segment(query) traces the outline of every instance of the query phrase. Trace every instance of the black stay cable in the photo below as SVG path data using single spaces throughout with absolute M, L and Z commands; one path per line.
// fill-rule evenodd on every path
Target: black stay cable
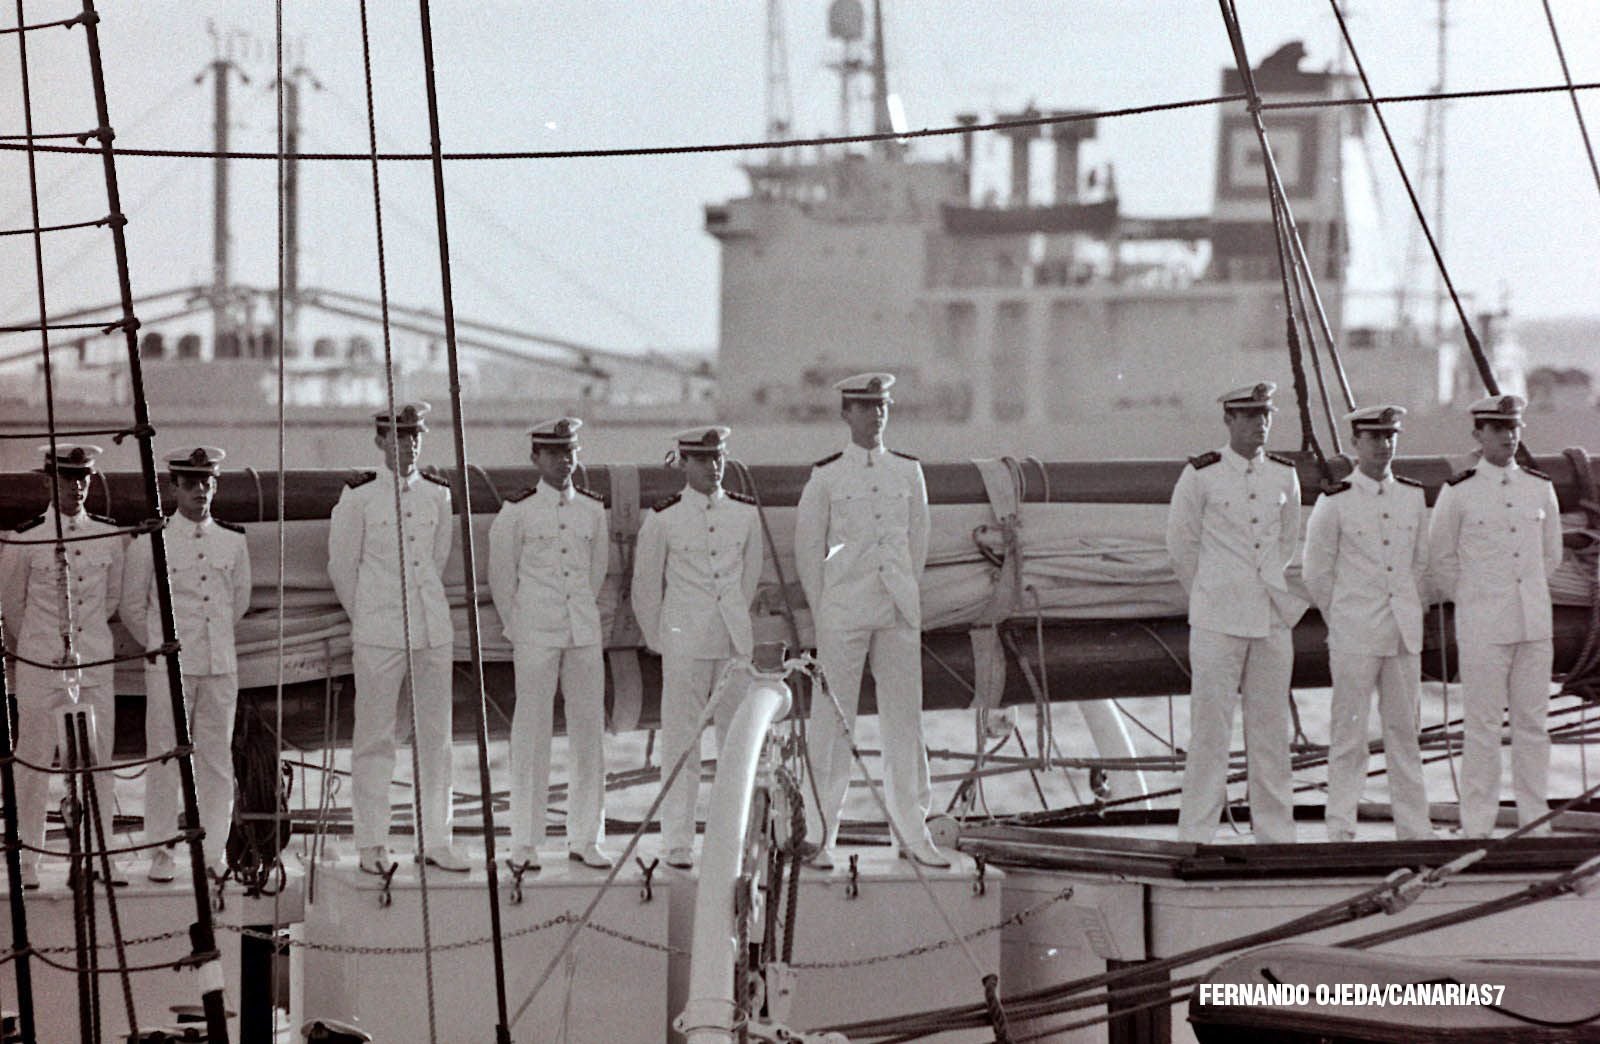
M 1285 314 L 1286 341 L 1301 428 L 1301 449 L 1312 452 L 1322 470 L 1326 471 L 1326 459 L 1316 437 L 1310 406 L 1310 392 L 1304 366 L 1294 298 L 1290 286 L 1292 262 L 1286 242 L 1286 226 L 1293 221 L 1261 115 L 1261 101 L 1232 0 L 1218 0 L 1219 6 L 1234 56 L 1237 70 L 1245 87 L 1247 106 L 1261 153 L 1273 221 L 1274 241 Z
M 1352 38 L 1339 0 L 1329 0 L 1347 49 L 1355 66 L 1372 112 L 1381 130 L 1418 222 L 1455 309 L 1471 354 L 1486 391 L 1491 395 L 1500 395 L 1499 385 L 1482 345 L 1466 313 L 1439 246 L 1405 166 Z
M 1542 0 L 1545 15 L 1565 80 L 1576 120 L 1584 146 L 1587 158 L 1596 186 L 1597 192 L 1600 192 L 1600 168 L 1573 82 L 1560 35 L 1554 19 L 1549 0 Z

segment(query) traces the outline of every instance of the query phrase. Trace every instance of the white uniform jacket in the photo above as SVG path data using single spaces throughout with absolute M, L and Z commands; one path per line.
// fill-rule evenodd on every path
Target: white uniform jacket
M 698 659 L 720 659 L 732 655 L 749 656 L 754 648 L 750 609 L 763 569 L 763 545 L 759 512 L 750 498 L 719 489 L 709 496 L 687 489 L 658 503 L 644 519 L 636 547 L 632 593 L 633 607 L 648 646 L 660 653 Z
M 1505 644 L 1553 637 L 1548 577 L 1561 563 L 1563 547 L 1558 503 L 1553 484 L 1541 473 L 1520 468 L 1514 462 L 1504 469 L 1482 462 L 1450 479 L 1436 500 L 1430 532 L 1431 569 L 1440 597 L 1456 603 L 1455 625 L 1458 645 Z
M 402 603 L 393 472 L 382 468 L 352 478 L 330 513 L 328 573 L 340 602 L 352 621 L 352 638 L 355 643 L 394 649 L 406 648 Z M 412 649 L 453 644 L 453 629 L 442 577 L 449 558 L 452 536 L 451 498 L 447 481 L 413 471 L 402 483 L 401 501 L 406 545 L 405 576 Z
M 0 545 L 0 593 L 7 646 L 14 652 L 40 663 L 56 663 L 64 652 L 56 543 L 56 510 L 53 504 L 44 514 L 20 526 L 9 539 L 37 542 Z M 117 613 L 122 594 L 126 536 L 67 542 L 63 545 L 73 631 L 73 648 L 82 664 L 107 659 L 115 653 L 108 619 Z M 81 512 L 73 517 L 61 519 L 62 536 L 69 538 L 117 530 L 115 521 Z M 59 672 L 40 670 L 18 662 L 16 680 L 17 690 L 58 685 Z M 111 686 L 114 669 L 110 664 L 84 669 L 81 684 L 86 687 Z
M 1166 542 L 1178 578 L 1190 596 L 1189 625 L 1239 637 L 1267 637 L 1274 616 L 1292 628 L 1306 609 L 1305 599 L 1289 591 L 1284 571 L 1293 559 L 1299 534 L 1300 488 L 1295 468 L 1289 459 L 1265 452 L 1250 461 L 1227 447 L 1191 458 L 1173 490 L 1167 525 Z
M 928 553 L 930 518 L 926 488 L 921 466 L 915 458 L 879 447 L 870 451 L 853 444 L 814 465 L 797 507 L 794 544 L 797 571 L 818 627 L 851 628 L 853 620 L 879 617 L 887 599 L 912 627 L 921 627 L 920 581 Z
M 561 648 L 598 644 L 603 638 L 597 599 L 607 575 L 609 547 L 606 509 L 599 495 L 571 484 L 561 491 L 544 482 L 506 498 L 490 529 L 490 588 L 508 640 L 515 646 L 527 644 Z
M 244 528 L 208 517 L 197 524 L 177 515 L 169 517 L 163 531 L 182 673 L 190 676 L 236 673 L 235 626 L 249 608 L 253 580 Z M 129 630 L 148 650 L 160 647 L 163 639 L 153 561 L 152 535 L 137 538 L 128 549 L 121 612 Z
M 1327 622 L 1329 649 L 1381 656 L 1422 652 L 1422 606 L 1426 600 L 1428 551 L 1426 502 L 1423 486 L 1411 480 L 1390 476 L 1379 482 L 1357 470 L 1318 499 L 1309 518 L 1303 556 L 1303 580 Z

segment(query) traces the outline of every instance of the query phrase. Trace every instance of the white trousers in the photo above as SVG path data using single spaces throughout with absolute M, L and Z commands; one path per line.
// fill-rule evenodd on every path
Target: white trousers
M 1324 820 L 1329 841 L 1354 839 L 1359 800 L 1365 785 L 1368 759 L 1368 727 L 1373 691 L 1377 690 L 1387 776 L 1396 836 L 1401 840 L 1424 839 L 1432 837 L 1417 731 L 1417 717 L 1420 694 L 1420 655 L 1404 653 L 1383 657 L 1330 649 L 1329 657 L 1333 684 L 1330 713 L 1329 787 Z
M 183 681 L 191 739 L 200 824 L 204 831 L 203 848 L 208 866 L 223 858 L 231 828 L 234 797 L 234 768 L 232 748 L 238 687 L 236 673 L 212 675 L 183 675 Z M 170 839 L 178 833 L 181 810 L 180 772 L 175 761 L 147 766 L 145 777 L 145 841 L 149 843 Z M 147 700 L 145 729 L 147 757 L 174 749 L 175 732 L 165 665 L 145 670 Z
M 1239 637 L 1191 626 L 1189 648 L 1191 668 L 1190 737 L 1183 777 L 1179 824 L 1180 841 L 1206 844 L 1214 837 L 1226 799 L 1226 779 L 1234 713 L 1242 693 L 1252 831 L 1257 843 L 1289 843 L 1295 840 L 1290 762 L 1288 696 L 1293 664 L 1292 633 L 1277 620 L 1264 638 Z
M 569 771 L 566 832 L 568 847 L 575 850 L 604 840 L 604 661 L 600 644 L 561 648 L 525 643 L 514 648 L 516 702 L 511 733 L 510 760 L 510 809 L 512 845 L 536 848 L 545 841 L 554 705 L 558 687 L 563 700 L 568 741 Z
M 355 643 L 352 658 L 356 689 L 352 750 L 352 806 L 354 839 L 358 849 L 387 844 L 391 818 L 390 789 L 395 766 L 398 727 L 403 736 L 412 721 L 398 719 L 399 697 L 407 665 L 406 650 Z M 415 719 L 415 742 L 421 778 L 415 782 L 417 802 L 422 811 L 422 840 L 429 849 L 451 845 L 452 646 L 441 645 L 411 650 L 411 702 Z
M 714 696 L 718 700 L 712 711 L 717 753 L 720 753 L 741 694 L 733 679 L 719 691 L 712 691 L 729 660 L 693 658 L 669 653 L 662 656 L 661 760 L 663 781 L 686 750 L 692 752 L 660 806 L 663 851 L 691 848 L 696 832 L 696 809 L 701 771 L 702 721 L 709 700 Z
M 1500 729 L 1509 703 L 1512 746 L 1512 776 L 1519 823 L 1525 824 L 1549 811 L 1547 800 L 1550 751 L 1547 717 L 1553 658 L 1551 639 L 1502 644 L 1482 644 L 1461 650 L 1460 677 L 1463 689 L 1465 734 L 1460 795 L 1462 831 L 1470 838 L 1488 837 L 1492 830 L 1499 804 L 1502 762 Z
M 875 682 L 883 754 L 884 794 L 891 819 L 906 845 L 932 844 L 925 820 L 931 804 L 931 787 L 922 731 L 921 630 L 902 625 L 868 630 L 818 629 L 818 659 L 853 735 L 864 667 L 869 661 Z M 834 845 L 855 765 L 848 741 L 826 692 L 813 691 L 808 731 L 810 763 L 821 799 L 821 809 L 814 808 L 809 790 L 805 793 L 808 837 Z
M 14 738 L 16 755 L 34 764 L 49 765 L 56 752 L 60 713 L 70 705 L 66 692 L 58 689 L 24 691 L 19 688 L 17 695 L 18 716 Z M 38 848 L 44 846 L 47 803 L 50 797 L 52 774 L 33 770 L 17 763 L 15 774 L 20 839 L 25 844 Z M 110 764 L 115 734 L 115 708 L 113 690 L 109 685 L 80 688 L 80 703 L 94 707 L 96 729 L 96 764 Z M 108 839 L 111 831 L 110 813 L 113 806 L 111 773 L 97 773 L 95 780 Z M 39 860 L 36 853 L 24 849 L 20 856 L 24 863 Z M 68 851 L 64 841 L 58 851 Z

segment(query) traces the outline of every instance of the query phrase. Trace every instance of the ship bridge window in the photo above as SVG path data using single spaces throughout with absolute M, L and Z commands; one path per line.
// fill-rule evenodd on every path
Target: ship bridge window
M 145 359 L 162 359 L 165 353 L 164 335 L 159 332 L 153 331 L 144 335 L 140 344 L 140 358 Z
M 177 357 L 181 359 L 192 359 L 200 357 L 200 337 L 196 334 L 191 333 L 180 336 L 177 347 Z
M 939 353 L 943 357 L 958 360 L 972 358 L 976 336 L 977 320 L 975 304 L 967 301 L 949 302 L 944 306 L 936 334 L 936 343 Z

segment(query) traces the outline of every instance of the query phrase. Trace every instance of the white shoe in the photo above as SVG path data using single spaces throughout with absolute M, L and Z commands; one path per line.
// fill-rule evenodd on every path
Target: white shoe
M 898 854 L 900 858 L 911 860 L 925 867 L 937 869 L 944 869 L 952 866 L 951 860 L 941 852 L 930 842 L 925 841 L 900 850 Z
M 541 870 L 541 864 L 537 848 L 533 846 L 516 845 L 512 848 L 509 861 L 514 869 L 519 867 L 525 872 Z
M 680 869 L 692 869 L 694 864 L 693 859 L 693 853 L 691 848 L 684 847 L 670 849 L 665 853 L 664 860 L 668 866 Z
M 614 859 L 596 844 L 585 845 L 582 849 L 569 849 L 569 860 L 580 862 L 587 867 L 598 869 L 611 869 L 615 864 Z
M 381 876 L 385 876 L 390 873 L 394 864 L 385 845 L 375 845 L 360 849 L 359 864 L 359 869 L 363 872 Z
M 425 865 L 456 873 L 465 873 L 471 871 L 471 864 L 452 846 L 444 846 L 431 849 L 423 856 Z
M 148 879 L 153 882 L 164 883 L 174 881 L 176 874 L 176 862 L 173 852 L 166 848 L 160 848 L 155 851 L 150 860 L 147 872 Z

